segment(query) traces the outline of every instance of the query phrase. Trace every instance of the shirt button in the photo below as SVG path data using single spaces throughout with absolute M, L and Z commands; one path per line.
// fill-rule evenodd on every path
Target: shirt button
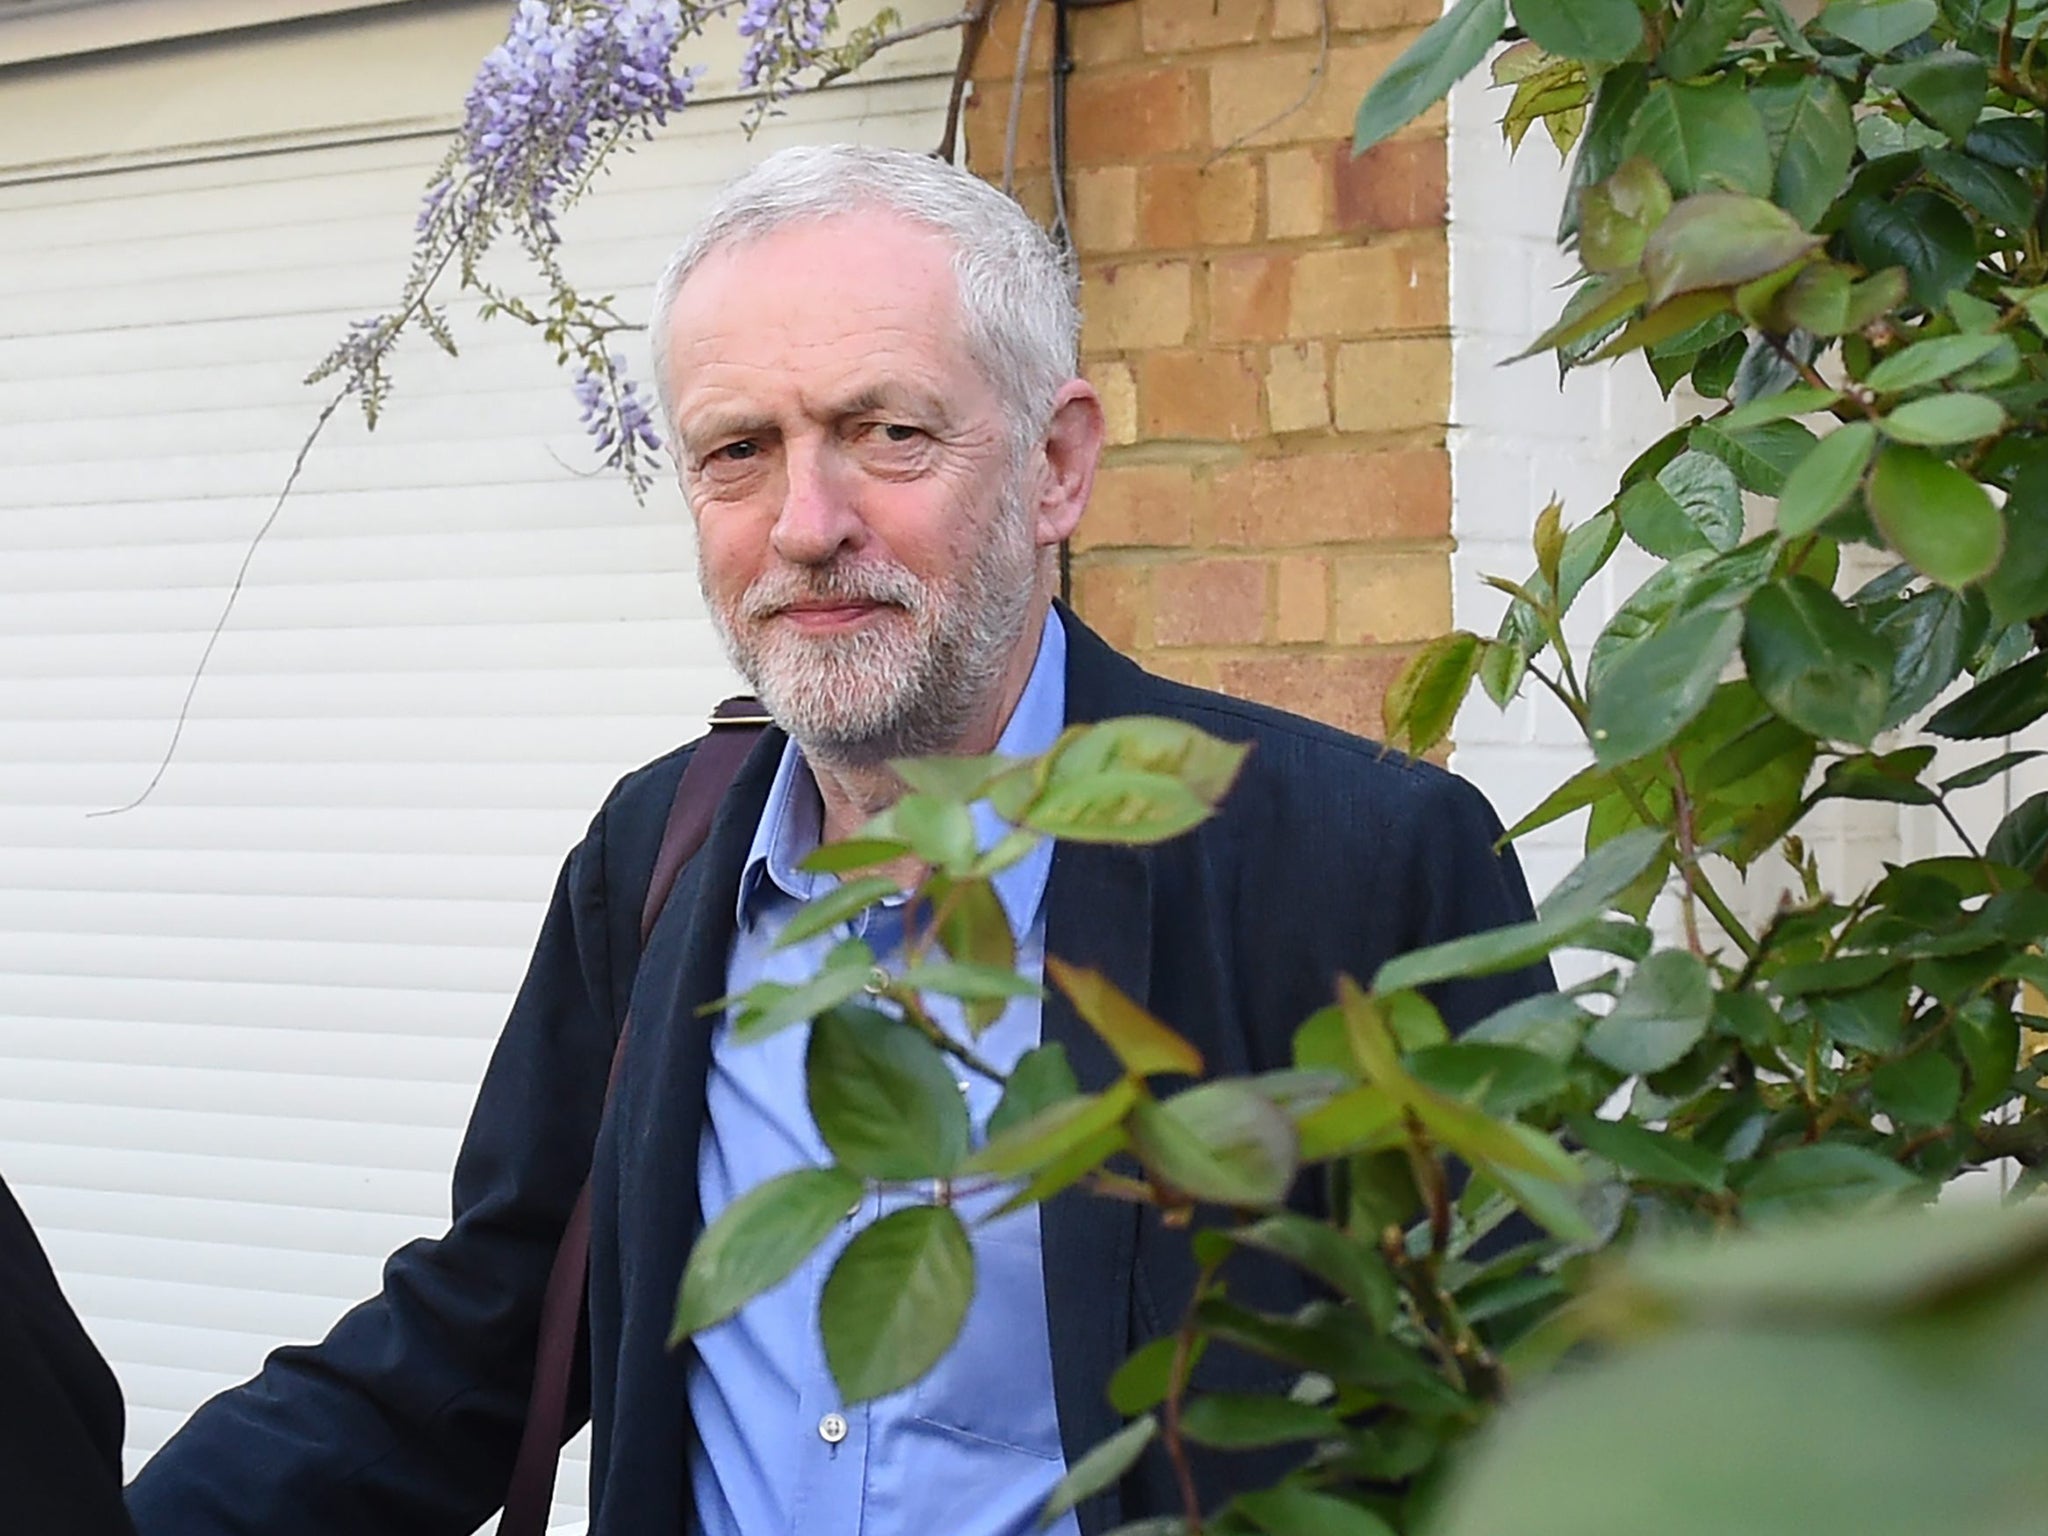
M 836 1445 L 844 1441 L 848 1433 L 848 1423 L 841 1414 L 835 1412 L 827 1414 L 820 1419 L 818 1426 L 818 1434 L 827 1444 Z

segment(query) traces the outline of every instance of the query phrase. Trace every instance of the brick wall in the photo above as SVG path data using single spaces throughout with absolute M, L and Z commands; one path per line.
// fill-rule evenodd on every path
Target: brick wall
M 1439 109 L 1356 163 L 1348 155 L 1349 124 L 1364 90 L 1438 10 L 1436 0 L 1328 0 L 1329 48 L 1321 70 L 1323 13 L 1316 0 L 1124 0 L 1071 13 L 1067 207 L 1083 274 L 1084 369 L 1107 403 L 1111 447 L 1073 551 L 1076 608 L 1115 643 L 1160 671 L 1377 734 L 1380 695 L 1413 644 L 1451 623 L 1448 311 L 1444 118 Z M 999 180 L 1024 0 L 997 0 L 966 122 L 970 165 Z M 1020 113 L 1018 194 L 1037 215 L 1050 216 L 1046 82 L 1054 16 L 1042 4 Z

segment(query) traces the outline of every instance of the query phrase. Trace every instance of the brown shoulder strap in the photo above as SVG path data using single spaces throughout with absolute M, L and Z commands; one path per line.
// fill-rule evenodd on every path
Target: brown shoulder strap
M 590 1185 L 586 1177 L 562 1234 L 544 1292 L 529 1408 L 496 1536 L 543 1536 L 553 1496 L 586 1287 L 590 1232 Z M 738 697 L 721 702 L 711 717 L 712 731 L 694 750 L 675 791 L 643 907 L 640 930 L 643 950 L 681 869 L 703 844 L 720 802 L 769 718 L 757 699 Z M 605 1095 L 608 1105 L 631 1024 L 630 1010 L 615 1046 Z

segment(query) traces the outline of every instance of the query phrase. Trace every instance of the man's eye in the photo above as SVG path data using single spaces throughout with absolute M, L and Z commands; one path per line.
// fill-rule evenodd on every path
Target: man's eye
M 744 462 L 757 456 L 760 450 L 757 441 L 746 439 L 724 445 L 712 451 L 707 457 L 713 461 L 731 463 Z
M 889 442 L 899 444 L 912 442 L 923 436 L 922 432 L 915 427 L 900 423 L 883 423 L 880 427 L 881 432 Z

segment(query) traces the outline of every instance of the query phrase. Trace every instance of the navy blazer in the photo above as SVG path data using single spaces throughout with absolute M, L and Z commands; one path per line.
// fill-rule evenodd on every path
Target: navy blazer
M 574 1390 L 595 1412 L 591 1536 L 688 1533 L 686 1354 L 664 1347 L 682 1268 L 700 1221 L 694 1164 L 703 1122 L 710 1026 L 697 1009 L 724 992 L 738 878 L 784 742 L 770 729 L 746 763 L 638 961 L 638 911 L 687 746 L 621 780 L 564 868 L 530 966 L 481 1088 L 454 1176 L 454 1222 L 445 1237 L 408 1244 L 387 1263 L 382 1293 L 346 1315 L 320 1345 L 278 1349 L 255 1379 L 206 1403 L 136 1479 L 129 1500 L 141 1536 L 454 1536 L 486 1520 L 504 1491 L 528 1391 L 539 1297 L 559 1231 L 587 1168 L 594 1182 L 588 1378 Z M 1295 1025 L 1330 1000 L 1340 971 L 1367 982 L 1383 961 L 1406 950 L 1527 917 L 1530 902 L 1512 855 L 1492 851 L 1500 825 L 1478 792 L 1450 774 L 1323 725 L 1149 675 L 1059 608 L 1068 630 L 1068 721 L 1166 714 L 1254 748 L 1221 812 L 1191 834 L 1155 848 L 1060 845 L 1047 888 L 1047 952 L 1100 970 L 1198 1045 L 1214 1074 L 1284 1067 Z M 1102 1389 L 1129 1349 L 1176 1325 L 1193 1278 L 1187 1240 L 1132 1206 L 1073 1194 L 1043 1208 L 1043 1249 L 1058 1418 L 1070 1463 L 1120 1424 Z M 1087 1535 L 1179 1505 L 1164 1459 L 1150 1459 L 1079 1511 Z M 1443 986 L 1436 999 L 1455 1029 L 1550 982 L 1544 968 Z M 1104 1085 L 1117 1071 L 1106 1050 L 1057 993 L 1044 1005 L 1043 1038 L 1063 1043 L 1084 1086 Z M 1277 1268 L 1252 1277 L 1248 1302 L 1284 1306 L 1302 1298 L 1293 1275 Z M 1214 1350 L 1208 1366 L 1217 1384 L 1271 1385 L 1270 1369 Z M 611 1106 L 603 1106 L 609 1057 L 630 997 L 636 1017 Z M 1203 1477 L 1215 1495 L 1270 1466 L 1217 1463 Z

